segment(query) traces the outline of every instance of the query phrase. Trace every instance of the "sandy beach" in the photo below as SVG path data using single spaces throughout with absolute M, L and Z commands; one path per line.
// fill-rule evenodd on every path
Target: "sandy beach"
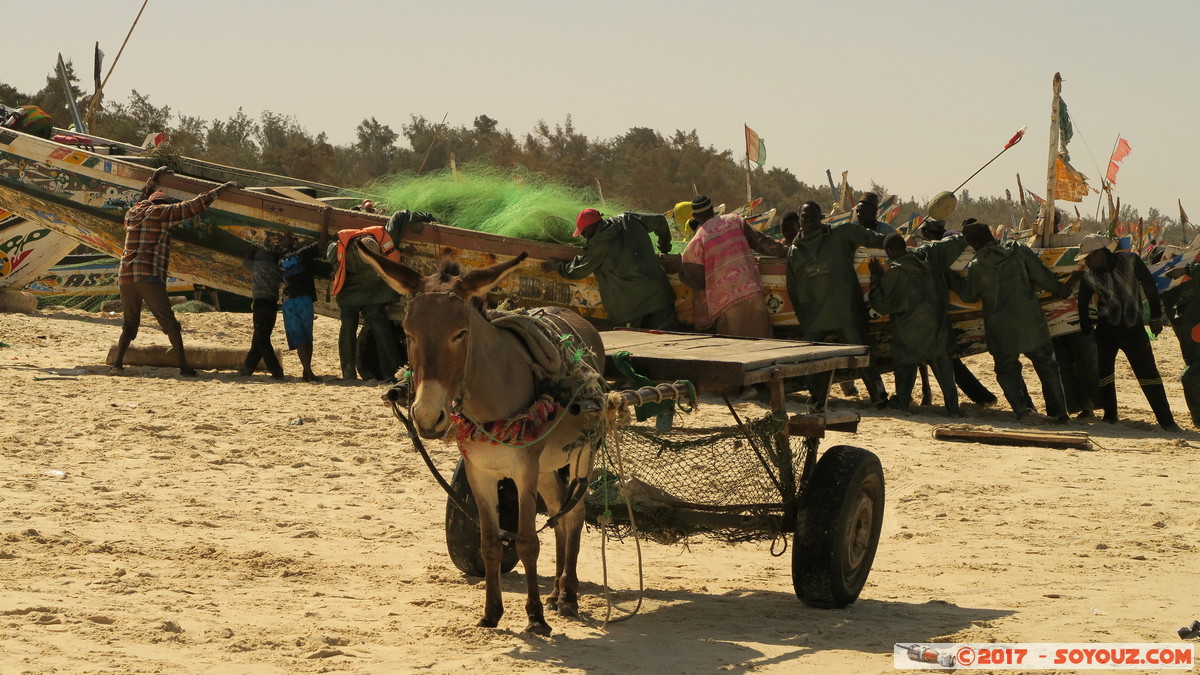
M 548 638 L 524 635 L 520 570 L 505 576 L 506 615 L 497 630 L 473 627 L 482 610 L 483 582 L 458 573 L 445 552 L 443 522 L 446 500 L 372 384 L 303 383 L 294 353 L 285 354 L 286 383 L 215 370 L 184 380 L 174 370 L 131 366 L 123 377 L 111 377 L 102 361 L 120 331 L 119 318 L 49 308 L 32 315 L 0 315 L 0 383 L 4 413 L 0 444 L 6 466 L 0 484 L 0 673 L 285 673 L 528 672 L 532 673 L 891 672 L 895 642 L 1180 642 L 1174 630 L 1200 617 L 1195 585 L 1200 555 L 1200 435 L 1192 427 L 1178 382 L 1183 363 L 1169 329 L 1154 346 L 1182 435 L 1160 433 L 1123 357 L 1117 371 L 1122 423 L 1074 422 L 1067 428 L 1090 432 L 1097 448 L 1090 452 L 933 441 L 931 427 L 952 422 L 935 406 L 905 416 L 882 413 L 853 400 L 839 403 L 864 415 L 858 435 L 831 433 L 824 443 L 864 446 L 880 456 L 886 475 L 886 514 L 874 569 L 859 601 L 843 610 L 816 610 L 800 604 L 792 590 L 789 555 L 773 557 L 770 542 L 730 545 L 699 537 L 683 545 L 641 544 L 646 593 L 638 616 L 605 627 L 600 536 L 589 529 L 581 553 L 581 616 L 547 617 L 555 632 Z M 180 314 L 188 345 L 249 346 L 249 314 Z M 638 560 L 633 540 L 607 541 L 607 574 L 619 615 L 637 602 Z M 324 376 L 337 372 L 337 320 L 317 318 L 315 370 Z M 1005 405 L 982 409 L 967 403 L 968 423 L 1019 429 Z M 447 476 L 458 458 L 455 447 L 435 442 L 430 447 Z M 727 410 L 708 403 L 695 415 L 707 424 L 729 424 Z M 148 314 L 136 345 L 167 343 Z M 977 374 L 998 393 L 987 355 L 968 359 Z M 553 558 L 552 536 L 543 533 L 542 568 L 546 591 Z M 760 400 L 738 404 L 747 415 L 766 408 Z M 1040 406 L 1036 380 L 1025 370 Z

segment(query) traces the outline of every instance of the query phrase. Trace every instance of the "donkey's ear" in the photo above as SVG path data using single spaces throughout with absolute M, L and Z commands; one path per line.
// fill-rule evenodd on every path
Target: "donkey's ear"
M 466 297 L 483 297 L 498 283 L 514 271 L 520 263 L 526 259 L 529 255 L 527 251 L 523 251 L 516 257 L 508 261 L 473 270 L 457 278 L 454 282 L 454 289 Z
M 375 252 L 356 239 L 353 243 L 357 250 L 367 262 L 391 288 L 404 295 L 413 295 L 420 291 L 423 281 L 421 275 L 410 267 L 390 259 Z

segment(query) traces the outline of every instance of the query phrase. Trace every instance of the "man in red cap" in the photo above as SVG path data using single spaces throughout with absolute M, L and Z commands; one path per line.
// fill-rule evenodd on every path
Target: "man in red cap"
M 597 209 L 584 209 L 577 216 L 574 236 L 586 238 L 583 253 L 570 260 L 549 259 L 543 265 L 543 270 L 557 272 L 567 279 L 580 279 L 595 273 L 603 305 L 614 324 L 661 330 L 674 330 L 679 326 L 675 310 L 675 294 L 656 255 L 650 234 L 657 236 L 659 251 L 668 253 L 671 245 L 669 226 L 665 217 L 657 214 L 624 213 L 605 219 Z
M 124 248 L 120 263 L 118 280 L 123 312 L 123 323 L 116 356 L 111 372 L 117 374 L 123 372 L 123 360 L 129 345 L 138 333 L 143 303 L 147 305 L 169 340 L 178 360 L 181 375 L 194 376 L 197 372 L 189 366 L 184 350 L 180 326 L 172 311 L 166 290 L 167 267 L 170 244 L 170 227 L 200 214 L 223 192 L 236 184 L 226 183 L 186 201 L 173 200 L 156 187 L 159 177 L 171 170 L 160 166 L 149 178 L 142 192 L 142 198 L 129 209 L 124 218 L 125 236 Z

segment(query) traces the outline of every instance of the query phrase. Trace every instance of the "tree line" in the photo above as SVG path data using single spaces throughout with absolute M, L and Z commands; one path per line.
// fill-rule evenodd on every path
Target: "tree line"
M 740 155 L 705 144 L 694 130 L 665 133 L 639 126 L 610 139 L 590 139 L 575 127 L 570 116 L 553 126 L 540 120 L 530 132 L 517 136 L 484 113 L 476 116 L 470 126 L 441 124 L 415 114 L 397 130 L 373 116 L 365 118 L 355 128 L 355 141 L 345 145 L 330 144 L 326 132 L 310 133 L 291 115 L 265 111 L 255 119 L 240 109 L 227 119 L 209 120 L 176 112 L 133 90 L 125 102 L 103 99 L 93 117 L 88 131 L 102 137 L 138 144 L 148 133 L 166 132 L 169 152 L 232 166 L 350 188 L 366 188 L 376 178 L 403 173 L 428 173 L 448 168 L 452 161 L 482 163 L 503 167 L 522 167 L 580 187 L 600 188 L 605 196 L 647 211 L 662 212 L 700 192 L 732 207 L 744 203 L 746 176 Z M 835 199 L 829 187 L 805 184 L 786 168 L 752 166 L 753 194 L 782 213 L 812 199 L 828 212 Z M 56 73 L 50 74 L 43 89 L 28 94 L 0 82 L 0 103 L 10 106 L 36 104 L 53 117 L 58 127 L 70 125 L 65 92 Z M 953 221 L 970 216 L 993 225 L 1020 222 L 1020 201 L 1003 197 L 976 198 L 963 189 Z M 86 111 L 92 96 L 80 88 L 72 63 L 66 62 L 71 95 L 80 111 Z M 1179 239 L 1178 222 L 1152 208 L 1145 220 L 1158 222 L 1164 234 Z M 901 200 L 893 224 L 899 225 L 925 209 L 911 197 Z M 1103 228 L 1102 219 L 1080 205 L 1086 232 Z M 890 195 L 886 187 L 872 182 L 867 188 L 851 186 L 855 196 L 867 190 Z M 1137 209 L 1123 204 L 1121 219 L 1137 222 Z M 1059 204 L 1068 220 L 1075 217 L 1070 204 Z M 1025 208 L 1035 218 L 1038 206 L 1030 200 Z

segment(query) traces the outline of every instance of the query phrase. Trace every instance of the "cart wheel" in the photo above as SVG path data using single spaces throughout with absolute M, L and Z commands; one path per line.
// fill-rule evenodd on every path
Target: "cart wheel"
M 870 451 L 850 446 L 834 446 L 824 453 L 816 465 L 799 502 L 793 550 L 792 576 L 796 594 L 807 605 L 823 608 L 841 608 L 855 601 L 864 586 L 874 559 L 880 534 L 884 509 L 884 480 L 880 459 Z
M 476 522 L 475 503 L 466 474 L 464 461 L 460 458 L 450 481 L 451 488 L 470 512 L 470 516 L 463 513 L 449 497 L 447 500 L 445 526 L 448 553 L 455 567 L 467 575 L 481 577 L 485 574 L 484 565 L 480 552 L 480 531 Z M 517 528 L 517 497 L 515 484 L 509 479 L 504 479 L 498 484 L 501 528 L 514 533 Z M 518 557 L 515 544 L 506 544 L 502 551 L 501 574 L 509 572 L 517 565 Z
M 364 380 L 385 380 L 391 377 L 392 373 L 384 373 L 381 368 L 379 360 L 379 351 L 375 334 L 365 325 L 360 328 L 356 341 L 356 366 L 359 376 Z M 398 353 L 400 357 L 400 361 L 397 366 L 407 363 L 407 346 L 402 329 L 394 324 L 393 329 L 396 336 Z

